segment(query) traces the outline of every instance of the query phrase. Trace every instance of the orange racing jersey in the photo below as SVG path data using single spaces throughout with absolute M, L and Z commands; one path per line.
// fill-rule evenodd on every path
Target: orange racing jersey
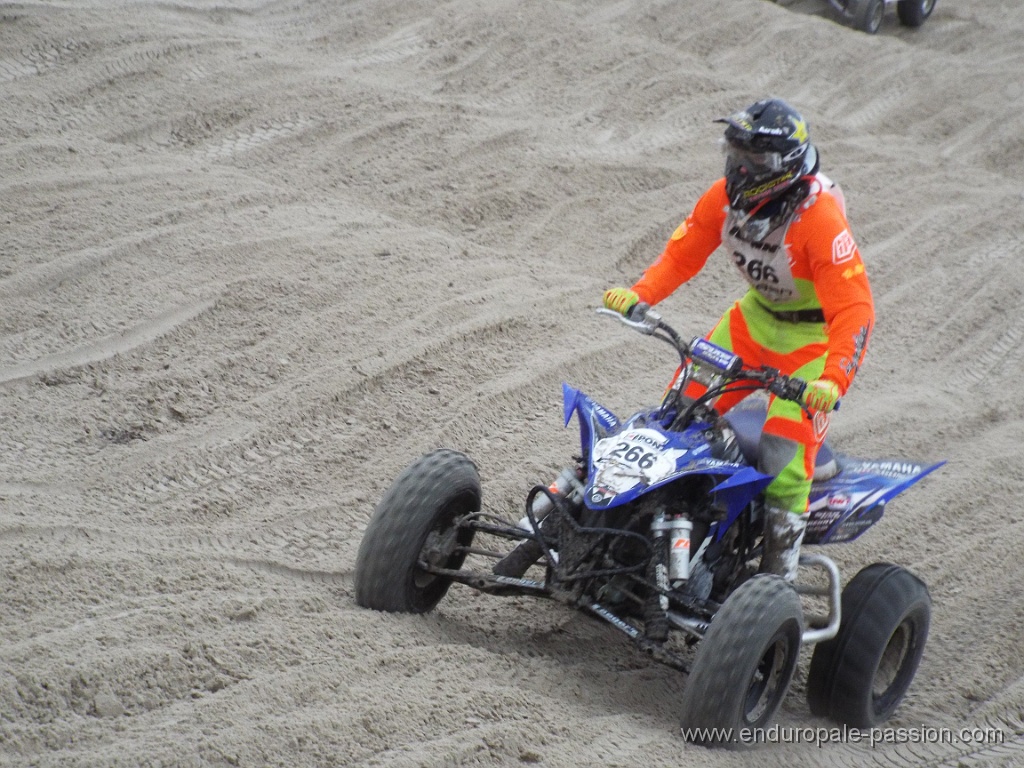
M 711 253 L 724 244 L 757 301 L 770 312 L 822 309 L 828 341 L 828 352 L 823 377 L 835 382 L 845 394 L 863 358 L 874 321 L 873 298 L 864 265 L 844 213 L 841 193 L 825 175 L 816 175 L 810 193 L 786 222 L 767 233 L 751 231 L 758 220 L 749 220 L 729 206 L 724 179 L 720 179 L 699 200 L 690 214 L 672 235 L 660 257 L 650 266 L 632 288 L 643 302 L 654 305 L 701 271 Z

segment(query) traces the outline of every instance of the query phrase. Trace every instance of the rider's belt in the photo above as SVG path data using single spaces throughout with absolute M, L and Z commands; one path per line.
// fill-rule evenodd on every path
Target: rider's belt
M 765 308 L 773 317 L 781 321 L 793 323 L 822 323 L 826 321 L 822 309 L 811 309 L 787 311 L 775 311 Z

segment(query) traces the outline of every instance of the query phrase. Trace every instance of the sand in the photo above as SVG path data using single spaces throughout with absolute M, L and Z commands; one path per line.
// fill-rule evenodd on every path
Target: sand
M 875 38 L 834 24 L 816 2 L 608 0 L 165 1 L 52 0 L 0 3 L 0 591 L 0 764 L 7 766 L 452 766 L 1024 765 L 1024 666 L 1022 578 L 1024 279 L 1015 266 L 1021 250 L 1024 5 L 1017 0 L 941 0 L 924 28 L 907 30 L 891 15 Z M 386 615 L 357 607 L 352 594 L 356 550 L 375 503 L 405 464 L 441 445 L 466 452 L 479 466 L 488 511 L 518 517 L 526 490 L 567 464 L 579 438 L 561 424 L 560 382 L 568 381 L 623 415 L 655 401 L 675 367 L 669 350 L 595 314 L 603 289 L 638 277 L 722 165 L 714 119 L 768 94 L 788 99 L 807 116 L 827 173 L 841 183 L 875 293 L 879 321 L 864 368 L 831 427 L 834 446 L 851 455 L 949 462 L 892 504 L 880 524 L 852 545 L 828 549 L 847 577 L 876 559 L 902 563 L 928 582 L 934 601 L 932 634 L 920 672 L 892 727 L 993 729 L 990 740 L 956 744 L 772 743 L 744 757 L 687 745 L 678 733 L 678 703 L 686 677 L 645 657 L 617 630 L 554 603 L 482 596 L 458 585 L 429 616 Z M 722 253 L 661 307 L 677 328 L 702 334 L 744 288 Z M 806 709 L 806 654 L 776 722 L 797 730 L 829 727 Z

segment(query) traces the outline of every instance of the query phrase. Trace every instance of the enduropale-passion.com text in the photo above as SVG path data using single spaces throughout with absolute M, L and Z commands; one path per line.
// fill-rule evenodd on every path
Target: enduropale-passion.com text
M 959 729 L 944 727 L 917 726 L 911 727 L 879 727 L 864 729 L 845 726 L 829 727 L 805 727 L 774 725 L 766 728 L 744 728 L 737 732 L 727 729 L 696 729 L 682 732 L 685 739 L 701 742 L 714 741 L 732 741 L 738 736 L 738 741 L 749 744 L 813 744 L 819 747 L 832 743 L 863 744 L 874 748 L 879 746 L 906 744 L 996 745 L 1005 743 L 1005 733 L 998 728 L 986 727 L 971 727 Z

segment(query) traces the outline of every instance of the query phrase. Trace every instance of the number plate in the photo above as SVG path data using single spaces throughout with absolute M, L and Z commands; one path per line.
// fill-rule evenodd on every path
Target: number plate
M 594 447 L 593 460 L 603 477 L 610 482 L 606 483 L 608 489 L 620 493 L 641 482 L 652 484 L 668 476 L 675 470 L 676 460 L 684 451 L 673 449 L 666 450 L 667 438 L 655 429 L 633 429 L 598 441 Z

